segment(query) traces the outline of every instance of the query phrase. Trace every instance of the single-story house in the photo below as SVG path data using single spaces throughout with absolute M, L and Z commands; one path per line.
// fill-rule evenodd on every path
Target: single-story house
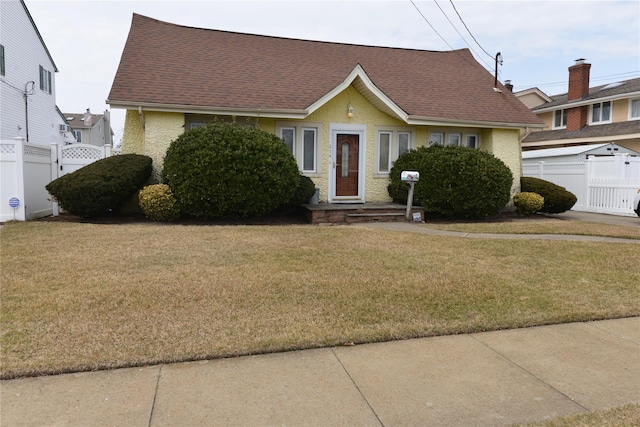
M 434 143 L 469 146 L 492 153 L 510 167 L 514 176 L 513 192 L 519 191 L 521 168 L 520 136 L 524 131 L 545 126 L 543 122 L 476 61 L 468 49 L 437 51 L 369 46 L 304 40 L 186 27 L 135 14 L 107 102 L 114 108 L 127 109 L 121 151 L 150 155 L 153 159 L 156 175 L 161 170 L 164 155 L 170 143 L 186 130 L 216 119 L 228 120 L 257 127 L 281 137 L 296 159 L 301 172 L 312 179 L 320 190 L 320 202 L 339 203 L 385 202 L 390 200 L 387 190 L 389 170 L 397 156 L 410 149 Z

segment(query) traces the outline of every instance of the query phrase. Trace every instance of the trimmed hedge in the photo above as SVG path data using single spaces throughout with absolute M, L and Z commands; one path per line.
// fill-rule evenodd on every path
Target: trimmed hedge
M 270 133 L 246 126 L 229 123 L 213 122 L 204 127 L 195 128 L 184 133 L 171 143 L 164 160 L 163 179 L 170 187 L 180 206 L 182 213 L 203 219 L 264 216 L 290 201 L 300 182 L 300 175 L 296 161 L 281 139 Z
M 406 203 L 408 195 L 408 185 L 400 180 L 402 170 L 414 170 L 420 172 L 420 179 L 414 190 L 414 204 L 421 204 L 425 211 L 450 217 L 473 218 L 480 218 L 497 213 L 506 206 L 510 199 L 513 177 L 509 168 L 499 159 L 489 153 L 471 148 L 450 146 L 433 145 L 412 150 L 401 155 L 394 164 L 390 172 L 389 194 L 396 202 Z
M 548 181 L 542 179 L 531 177 L 521 177 L 521 191 L 537 193 L 544 198 L 544 203 L 540 211 L 546 213 L 561 213 L 571 209 L 577 201 L 577 197 L 563 187 Z
M 541 209 L 544 204 L 544 198 L 537 193 L 527 192 L 522 192 L 515 195 L 513 199 L 516 208 L 518 213 L 524 215 L 529 215 L 533 214 Z
M 152 174 L 152 159 L 148 156 L 133 154 L 124 154 L 110 157 L 96 161 L 73 172 L 56 179 L 46 186 L 47 191 L 55 197 L 61 208 L 73 215 L 84 217 L 94 217 L 117 212 L 122 205 L 145 184 Z

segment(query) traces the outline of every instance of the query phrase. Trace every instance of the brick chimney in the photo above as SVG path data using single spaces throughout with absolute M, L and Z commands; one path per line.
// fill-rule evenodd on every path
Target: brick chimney
M 514 87 L 511 81 L 512 80 L 505 80 L 504 86 L 511 92 L 513 92 L 513 87 Z
M 590 70 L 591 64 L 585 63 L 585 59 L 581 58 L 576 60 L 575 64 L 569 68 L 568 102 L 581 99 L 589 94 L 589 88 Z M 587 125 L 588 117 L 588 106 L 569 108 L 567 112 L 567 122 L 566 131 L 578 131 Z

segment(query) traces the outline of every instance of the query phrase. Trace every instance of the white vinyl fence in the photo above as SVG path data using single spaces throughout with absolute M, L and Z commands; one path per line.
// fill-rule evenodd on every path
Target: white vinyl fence
M 577 201 L 572 210 L 631 216 L 635 216 L 632 207 L 633 198 L 640 186 L 640 158 L 627 155 L 616 155 L 614 156 L 590 157 L 583 162 L 547 163 L 543 161 L 532 163 L 523 163 L 523 176 L 540 178 L 564 187 L 577 196 Z
M 16 220 L 20 221 L 58 214 L 58 205 L 52 199 L 45 186 L 58 177 L 112 154 L 110 146 L 101 147 L 83 144 L 75 144 L 62 146 L 56 145 L 44 145 L 28 142 L 21 138 L 16 138 L 12 140 L 0 140 L 0 222 Z

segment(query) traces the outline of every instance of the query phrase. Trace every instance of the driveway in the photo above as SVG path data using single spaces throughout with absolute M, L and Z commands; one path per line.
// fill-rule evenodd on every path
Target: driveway
M 634 216 L 624 216 L 585 212 L 569 210 L 563 213 L 548 215 L 548 217 L 572 220 L 576 220 L 606 224 L 618 225 L 625 226 L 640 227 L 640 217 Z

